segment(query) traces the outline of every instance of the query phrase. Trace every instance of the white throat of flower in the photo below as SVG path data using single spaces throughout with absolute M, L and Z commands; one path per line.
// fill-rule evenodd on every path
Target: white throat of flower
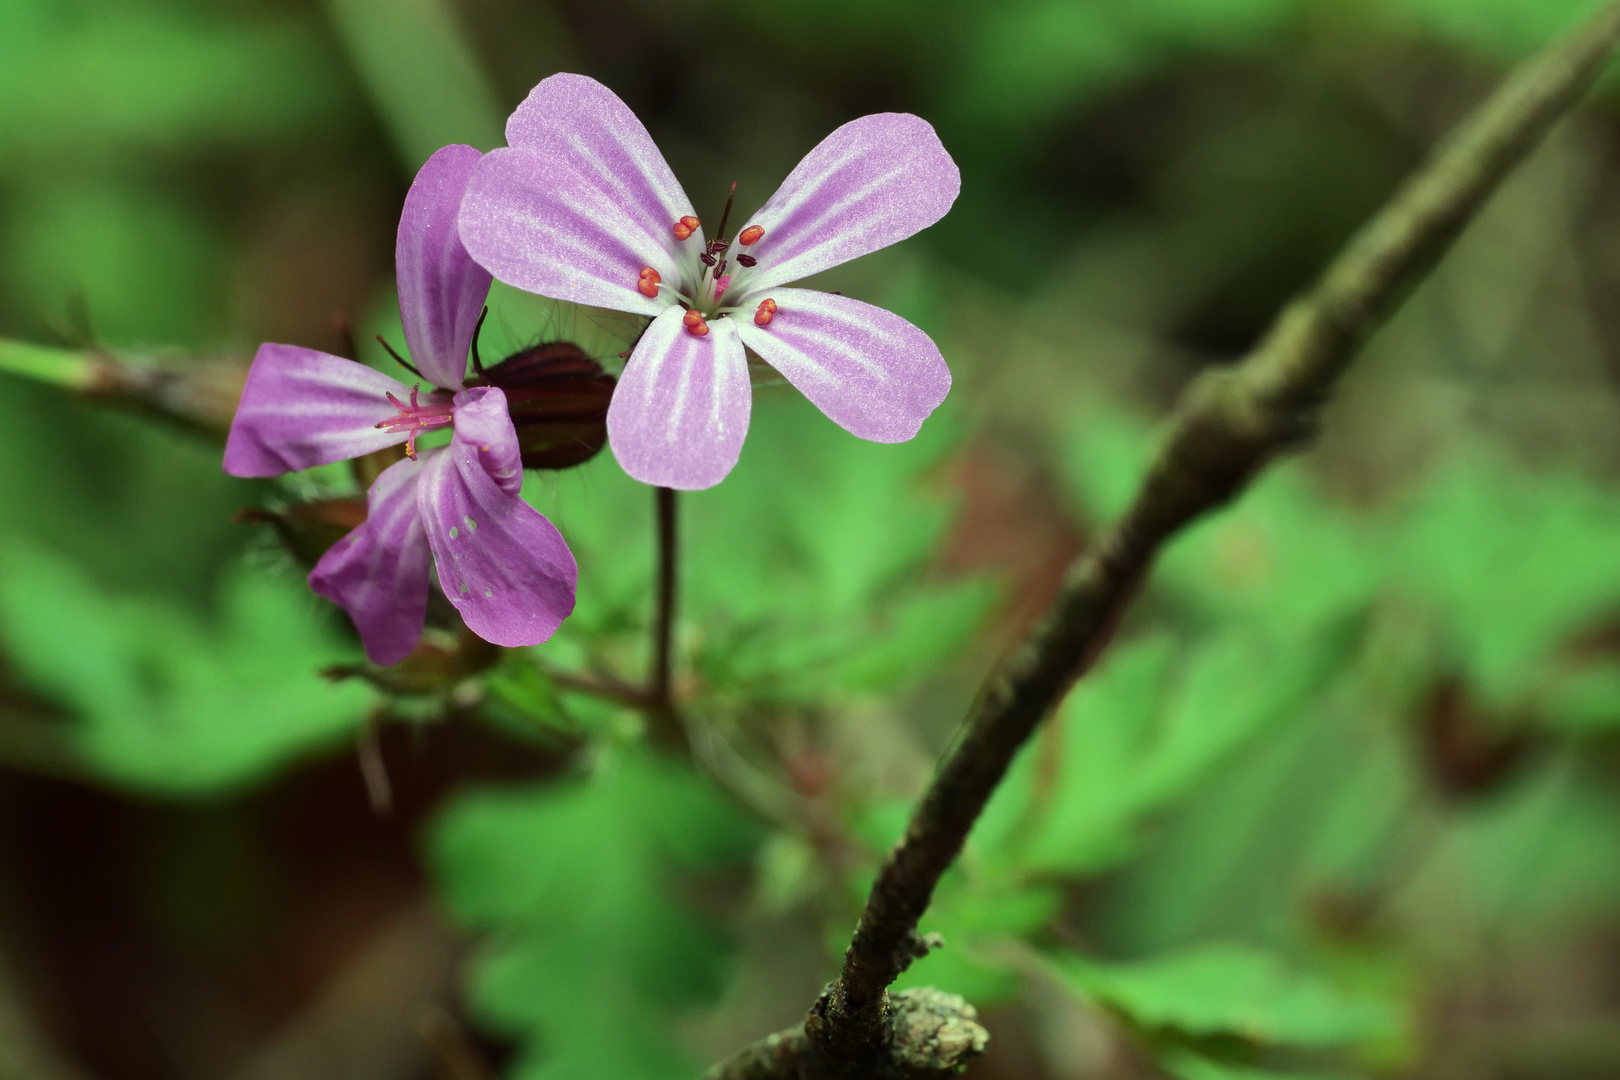
M 757 225 L 743 229 L 732 243 L 724 237 L 736 189 L 735 181 L 731 186 L 716 239 L 703 242 L 700 219 L 689 214 L 672 224 L 672 233 L 678 245 L 677 253 L 682 270 L 681 282 L 665 283 L 656 269 L 645 266 L 638 275 L 637 290 L 649 298 L 665 297 L 687 309 L 683 322 L 688 332 L 701 338 L 709 333 L 707 320 L 734 315 L 749 306 L 755 325 L 767 326 L 777 310 L 776 301 L 766 298 L 756 304 L 727 305 L 726 298 L 746 297 L 745 281 L 733 281 L 738 276 L 746 278 L 757 262 L 746 250 L 764 237 L 765 230 Z

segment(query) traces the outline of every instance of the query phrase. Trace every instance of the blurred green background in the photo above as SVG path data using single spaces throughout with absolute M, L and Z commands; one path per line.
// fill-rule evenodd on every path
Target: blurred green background
M 743 463 L 722 487 L 687 499 L 678 660 L 695 736 L 689 756 L 650 746 L 637 713 L 578 685 L 637 681 L 646 666 L 652 499 L 606 456 L 524 487 L 572 543 L 582 568 L 578 612 L 546 646 L 483 657 L 440 618 L 416 660 L 391 673 L 366 670 L 346 619 L 312 595 L 274 530 L 231 517 L 358 491 L 341 467 L 269 485 L 224 477 L 217 438 L 0 373 L 0 1079 L 675 1079 L 797 1019 L 833 971 L 871 875 L 983 673 L 1043 606 L 1066 562 L 1127 496 L 1174 394 L 1200 368 L 1234 360 L 1445 130 L 1521 57 L 1594 7 L 1588 0 L 135 0 L 0 0 L 0 338 L 161 358 L 183 383 L 272 340 L 340 351 L 343 322 L 399 340 L 391 276 L 393 228 L 414 168 L 447 141 L 498 146 L 504 116 L 539 78 L 563 69 L 602 78 L 642 116 L 705 217 L 733 179 L 750 208 L 832 127 L 868 111 L 911 110 L 933 122 L 964 173 L 957 208 L 921 237 L 825 275 L 822 284 L 895 309 L 936 336 L 956 376 L 951 398 L 912 444 L 879 447 L 846 436 L 785 387 L 762 379 Z M 1614 1078 L 1620 1061 L 1620 95 L 1603 88 L 1508 184 L 1368 350 L 1328 413 L 1323 441 L 1175 544 L 1107 656 L 1024 753 L 923 923 L 949 943 L 904 978 L 967 995 L 993 1032 L 974 1079 Z M 485 356 L 563 336 L 613 364 L 636 328 L 496 288 Z

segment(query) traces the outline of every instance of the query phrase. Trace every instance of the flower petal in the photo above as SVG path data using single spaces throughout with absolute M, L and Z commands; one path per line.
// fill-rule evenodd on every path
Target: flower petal
M 506 130 L 508 144 L 562 159 L 605 192 L 629 219 L 671 251 L 678 242 L 695 253 L 704 243 L 701 231 L 685 242 L 674 241 L 671 229 L 679 219 L 694 214 L 693 207 L 650 135 L 631 109 L 604 84 L 580 74 L 560 73 L 542 80 L 510 116 Z
M 455 431 L 457 438 L 476 450 L 480 464 L 503 492 L 514 497 L 520 493 L 522 485 L 522 467 L 520 446 L 504 392 L 497 387 L 476 387 L 459 392 L 453 400 L 455 411 Z
M 460 236 L 471 256 L 503 282 L 529 292 L 581 304 L 655 316 L 675 302 L 667 292 L 651 299 L 636 288 L 642 268 L 653 267 L 664 282 L 675 287 L 681 279 L 681 264 L 670 248 L 674 241 L 666 224 L 661 235 L 652 233 L 632 210 L 560 157 L 522 148 L 503 148 L 488 153 L 475 169 L 459 214 Z
M 677 308 L 665 312 L 648 326 L 627 363 L 608 408 L 607 421 L 610 447 L 627 474 L 647 484 L 685 490 L 705 489 L 719 483 L 737 463 L 747 430 L 751 411 L 751 390 L 745 355 L 732 318 L 718 318 L 709 323 L 710 334 L 696 338 L 683 327 L 683 312 Z
M 449 449 L 426 463 L 416 502 L 428 537 L 442 589 L 474 633 L 495 644 L 512 647 L 535 645 L 548 639 L 573 609 L 577 571 L 575 560 L 556 527 L 521 498 L 507 493 L 487 472 L 478 445 L 469 439 L 459 424 Z
M 401 317 L 412 361 L 425 377 L 441 388 L 460 389 L 463 385 L 471 339 L 492 281 L 489 272 L 475 263 L 459 239 L 457 215 L 470 175 L 483 155 L 472 146 L 452 145 L 440 149 L 421 167 L 405 199 L 396 239 L 396 270 Z
M 960 172 L 928 122 L 909 114 L 885 113 L 863 116 L 836 129 L 802 160 L 772 197 L 745 225 L 763 227 L 764 237 L 746 250 L 760 263 L 756 270 L 740 272 L 734 287 L 753 290 L 795 281 L 902 240 L 939 220 L 950 209 L 960 190 Z
M 368 493 L 367 519 L 324 554 L 307 578 L 313 591 L 344 608 L 358 629 L 368 657 L 376 664 L 387 665 L 401 660 L 413 649 L 421 636 L 429 593 L 429 548 L 419 515 L 416 494 L 425 465 L 433 457 L 447 456 L 441 451 L 427 451 L 418 461 L 406 460 L 394 464 L 379 475 Z
M 781 374 L 835 422 L 858 437 L 880 442 L 903 442 L 913 437 L 929 414 L 944 400 L 951 386 L 951 375 L 935 343 L 922 331 L 894 313 L 851 298 L 807 289 L 780 288 L 770 291 L 777 308 L 768 326 L 756 326 L 746 312 L 739 317 L 741 340 Z
M 294 346 L 269 343 L 261 345 L 249 372 L 225 448 L 224 470 L 231 475 L 247 477 L 273 476 L 356 457 L 405 441 L 409 433 L 382 431 L 374 425 L 397 414 L 385 395 L 409 396 L 409 388 L 361 363 Z

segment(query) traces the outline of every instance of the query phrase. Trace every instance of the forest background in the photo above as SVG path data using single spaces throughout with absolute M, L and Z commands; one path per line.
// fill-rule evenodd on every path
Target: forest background
M 1046 605 L 1066 564 L 1130 494 L 1176 393 L 1199 371 L 1235 360 L 1445 132 L 1519 60 L 1594 7 L 1580 0 L 863 0 L 524 2 L 513 0 L 3 0 L 0 15 L 0 874 L 0 1078 L 678 1078 L 797 1018 L 833 973 L 872 875 L 983 676 Z M 966 995 L 993 1036 L 971 1078 L 1612 1077 L 1620 1067 L 1620 92 L 1613 78 L 1517 172 L 1371 346 L 1330 407 L 1320 443 L 1174 543 L 1105 657 L 1021 756 L 920 927 L 946 940 L 902 980 Z M 762 386 L 742 465 L 720 488 L 685 499 L 677 675 L 695 734 L 689 755 L 650 746 L 638 711 L 599 692 L 645 671 L 653 562 L 652 498 L 605 454 L 575 471 L 529 474 L 524 492 L 567 536 L 582 565 L 579 610 L 552 643 L 491 659 L 444 631 L 431 661 L 371 672 L 341 614 L 307 593 L 297 559 L 269 524 L 233 518 L 354 490 L 341 468 L 275 485 L 225 478 L 210 420 L 229 415 L 232 371 L 265 339 L 331 350 L 399 333 L 391 280 L 393 229 L 410 175 L 441 144 L 500 145 L 502 117 L 539 78 L 564 69 L 601 78 L 637 110 L 706 215 L 733 179 L 751 209 L 828 130 L 867 111 L 914 111 L 932 122 L 963 170 L 963 196 L 940 225 L 821 281 L 901 313 L 935 335 L 956 377 L 951 397 L 914 443 L 883 447 L 849 438 L 784 386 Z M 568 337 L 614 366 L 635 328 L 496 287 L 485 353 Z M 62 393 L 11 342 L 100 351 L 165 372 L 157 411 Z

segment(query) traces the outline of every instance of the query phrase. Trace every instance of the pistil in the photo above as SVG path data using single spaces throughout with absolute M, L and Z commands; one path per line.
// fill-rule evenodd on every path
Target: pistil
M 414 442 L 416 435 L 423 431 L 439 429 L 453 424 L 453 402 L 447 399 L 431 400 L 425 405 L 419 402 L 420 383 L 412 386 L 409 404 L 403 403 L 390 392 L 385 395 L 399 414 L 376 423 L 374 427 L 390 432 L 410 429 L 406 445 L 406 454 L 414 461 L 417 457 Z

